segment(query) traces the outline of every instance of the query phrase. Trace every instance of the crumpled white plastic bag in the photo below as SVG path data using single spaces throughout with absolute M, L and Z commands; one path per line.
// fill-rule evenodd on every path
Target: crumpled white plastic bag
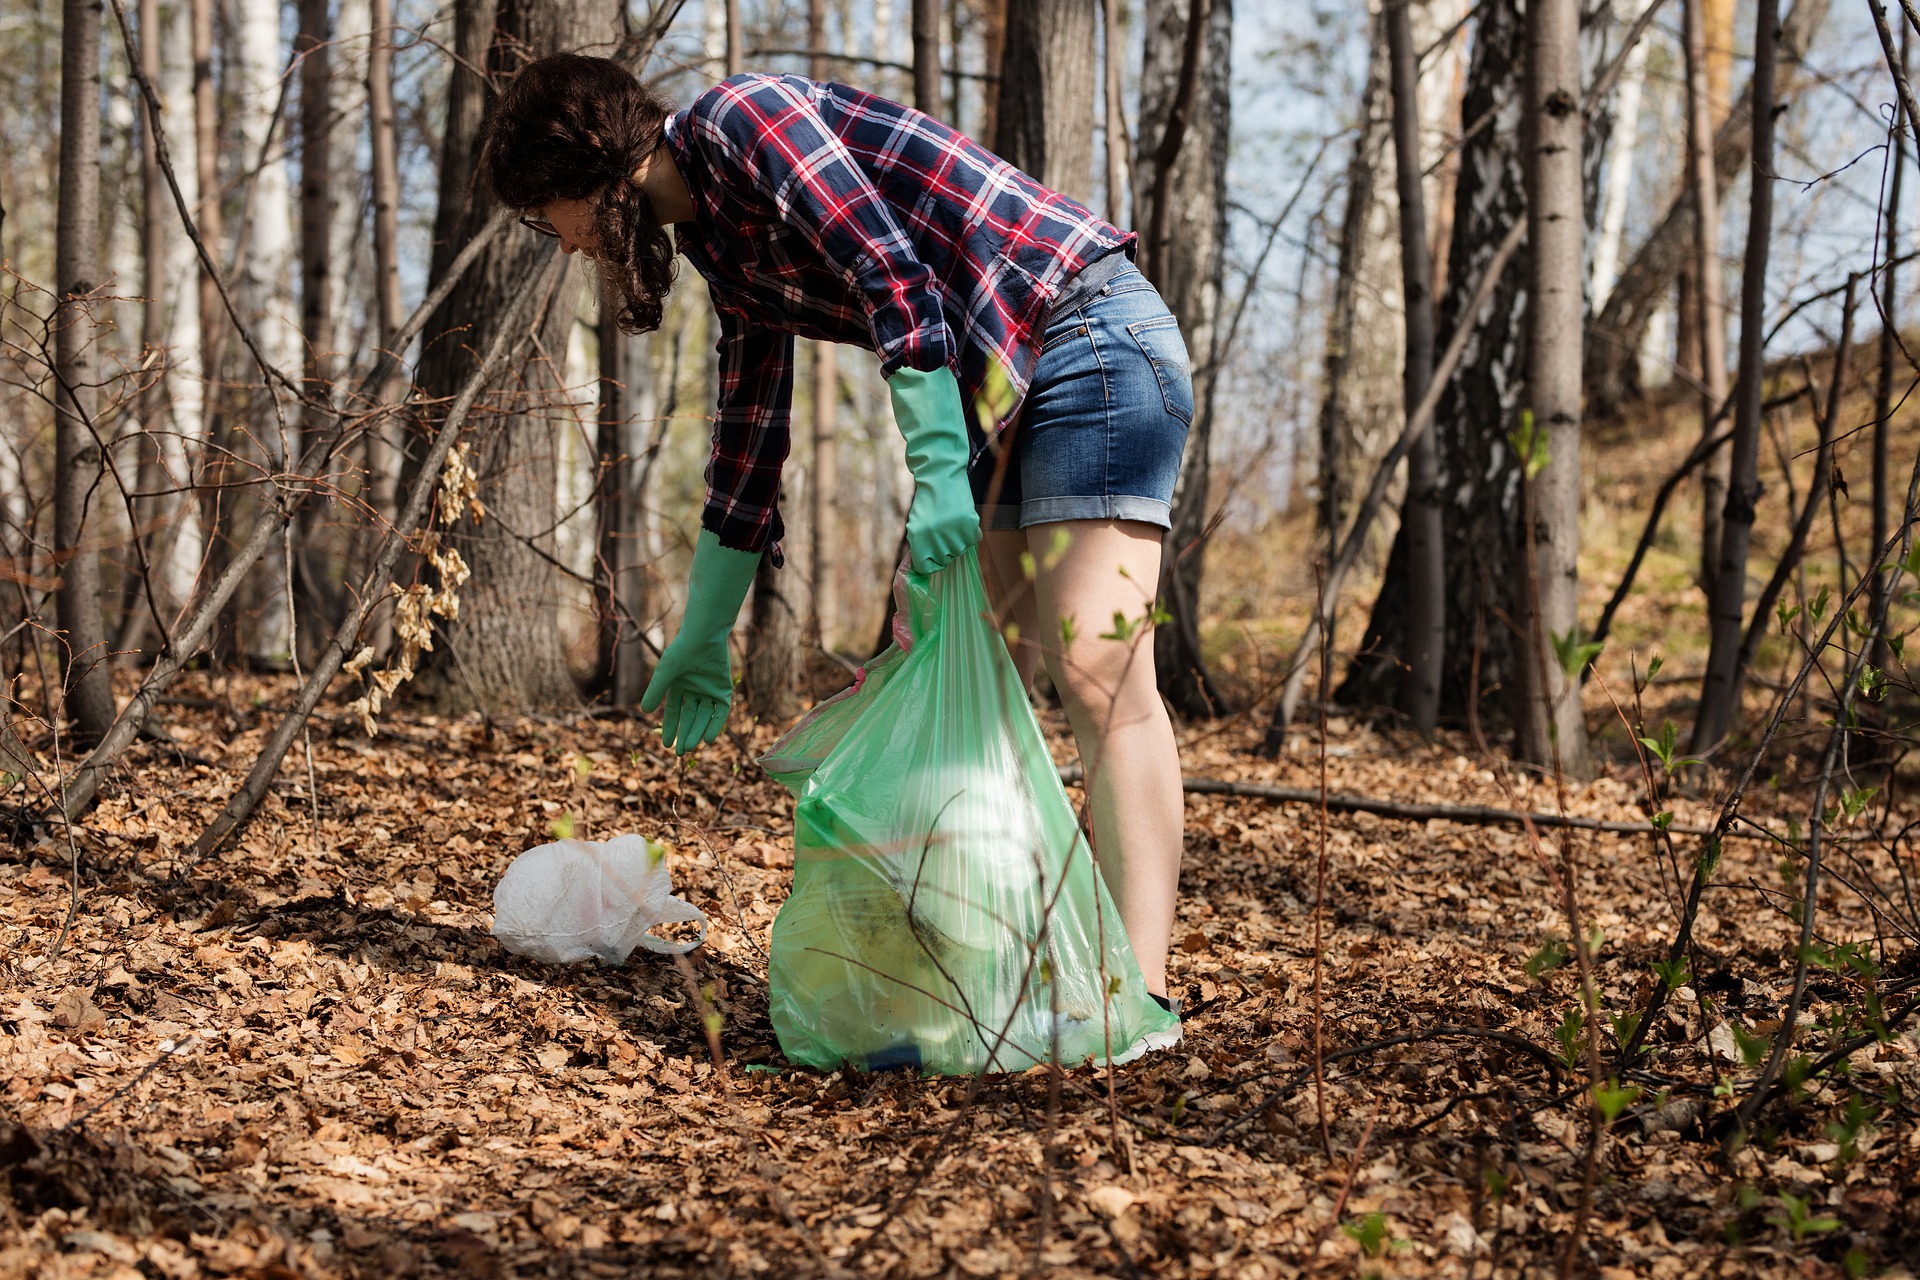
M 664 848 L 638 835 L 621 835 L 604 842 L 570 839 L 538 846 L 516 857 L 496 887 L 494 935 L 509 951 L 548 963 L 571 963 L 595 957 L 607 965 L 622 965 L 637 945 L 660 954 L 683 954 L 700 946 L 707 933 L 707 916 L 698 908 L 673 894 Z M 690 942 L 673 943 L 648 933 L 655 924 L 698 921 L 699 935 Z

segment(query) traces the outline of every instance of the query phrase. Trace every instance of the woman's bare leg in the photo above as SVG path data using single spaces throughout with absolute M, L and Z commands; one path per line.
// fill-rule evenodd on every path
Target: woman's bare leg
M 1182 847 L 1183 799 L 1180 768 L 1172 726 L 1157 689 L 1150 616 L 1160 570 L 1162 530 L 1145 522 L 1063 521 L 1026 529 L 1026 549 L 1033 558 L 1039 631 L 1022 631 L 1040 644 L 1076 737 L 1090 793 L 1095 852 L 1151 993 L 1166 995 L 1166 964 L 1175 911 Z

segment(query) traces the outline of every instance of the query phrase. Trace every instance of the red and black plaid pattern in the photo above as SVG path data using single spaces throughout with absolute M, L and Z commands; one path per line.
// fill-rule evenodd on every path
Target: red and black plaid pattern
M 969 403 L 981 394 L 997 364 L 1013 392 L 994 424 L 996 431 L 1013 419 L 1030 381 L 1046 306 L 1076 271 L 1135 239 L 925 114 L 871 94 L 794 75 L 744 74 L 717 85 L 667 121 L 667 143 L 694 200 L 696 219 L 675 229 L 679 250 L 706 280 L 721 323 L 718 396 L 703 523 L 727 547 L 760 551 L 783 535 L 777 504 L 780 472 L 789 447 L 794 335 L 863 346 L 879 354 L 883 372 L 952 366 Z M 968 416 L 976 453 L 987 438 Z

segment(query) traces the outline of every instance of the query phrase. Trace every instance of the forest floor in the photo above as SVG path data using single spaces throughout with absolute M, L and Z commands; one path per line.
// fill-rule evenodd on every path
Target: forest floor
M 1765 839 L 1732 839 L 1698 925 L 1698 970 L 1659 1017 L 1640 1087 L 1589 1160 L 1590 1090 L 1579 1039 L 1555 1036 L 1580 1001 L 1572 965 L 1528 975 L 1546 940 L 1570 937 L 1553 867 L 1572 857 L 1583 928 L 1599 929 L 1598 986 L 1607 1012 L 1639 1007 L 1675 929 L 1677 878 L 1648 836 L 1544 833 L 1539 848 L 1518 828 L 1335 813 L 1325 824 L 1324 968 L 1314 977 L 1319 820 L 1313 808 L 1193 795 L 1172 986 L 1186 1001 L 1185 1043 L 1116 1070 L 1029 1071 L 979 1081 L 820 1073 L 784 1065 L 767 1019 L 764 948 L 791 873 L 791 800 L 745 760 L 772 732 L 727 739 L 678 768 L 647 721 L 606 715 L 494 722 L 393 715 L 375 740 L 331 705 L 237 844 L 192 864 L 185 849 L 244 774 L 288 684 L 188 677 L 163 713 L 176 745 L 143 744 L 79 833 L 77 912 L 67 839 L 22 830 L 0 860 L 0 1277 L 769 1276 L 1553 1275 L 1577 1233 L 1573 1274 L 1609 1277 L 1908 1275 L 1920 1267 L 1920 1039 L 1906 1033 L 1854 1053 L 1846 1079 L 1815 1079 L 1763 1112 L 1753 1141 L 1730 1153 L 1715 1138 L 1752 1071 L 1740 1050 L 1780 1017 L 1794 954 L 1790 896 Z M 546 840 L 564 814 L 585 837 L 632 830 L 669 842 L 676 889 L 714 919 L 688 969 L 641 951 L 623 968 L 543 966 L 507 954 L 489 935 L 492 888 L 514 854 Z M 1325 762 L 1333 792 L 1553 810 L 1553 785 L 1500 773 L 1462 741 L 1422 744 L 1335 719 Z M 1248 752 L 1257 724 L 1182 731 L 1189 773 L 1315 786 L 1320 755 L 1311 739 L 1274 762 Z M 1634 769 L 1618 768 L 1567 793 L 1572 812 L 1627 821 L 1644 818 Z M 1855 977 L 1820 971 L 1801 1043 L 1815 1051 L 1861 997 Z M 1871 937 L 1866 911 L 1830 893 L 1820 899 L 1823 938 Z M 720 1006 L 722 1066 L 709 1060 L 697 988 Z M 1706 799 L 1673 801 L 1679 825 L 1712 823 Z M 1880 818 L 1897 828 L 1910 818 L 1902 796 Z

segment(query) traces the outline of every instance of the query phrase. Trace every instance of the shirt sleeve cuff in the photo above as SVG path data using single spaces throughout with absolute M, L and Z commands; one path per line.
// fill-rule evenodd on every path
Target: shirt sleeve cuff
M 939 332 L 919 331 L 895 343 L 880 353 L 882 377 L 889 377 L 902 368 L 911 368 L 925 373 L 951 366 L 953 351 L 951 341 L 943 326 Z
M 775 567 L 781 567 L 785 561 L 781 544 L 784 533 L 783 522 L 776 511 L 770 523 L 729 515 L 721 508 L 710 504 L 702 512 L 702 527 L 713 533 L 722 547 L 743 552 L 772 552 Z

